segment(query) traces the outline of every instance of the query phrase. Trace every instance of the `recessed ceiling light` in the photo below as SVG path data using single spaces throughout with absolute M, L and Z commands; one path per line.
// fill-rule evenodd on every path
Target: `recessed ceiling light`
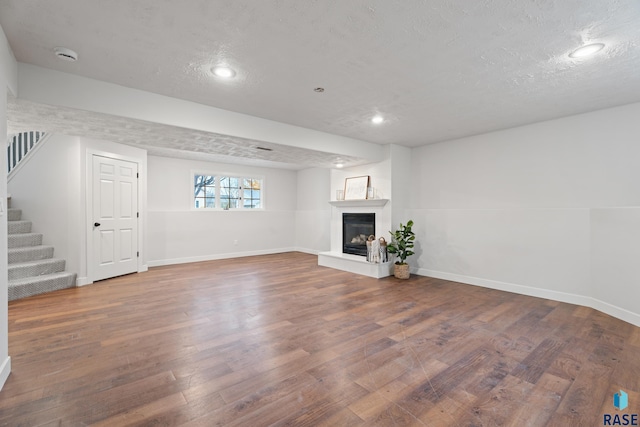
M 606 46 L 602 43 L 595 43 L 583 46 L 575 50 L 568 55 L 572 58 L 577 58 L 586 57 L 591 55 L 603 49 Z
M 384 120 L 384 118 L 380 115 L 375 115 L 371 120 L 372 123 L 377 124 L 381 124 Z
M 338 168 L 343 168 L 344 166 L 344 164 L 342 163 L 335 163 L 335 167 Z
M 55 55 L 59 58 L 68 61 L 73 62 L 77 61 L 78 57 L 77 53 L 74 51 L 70 49 L 62 47 L 55 47 L 54 50 Z
M 225 78 L 230 78 L 234 77 L 236 73 L 235 72 L 234 70 L 226 66 L 216 66 L 212 68 L 212 70 L 213 74 L 218 77 Z

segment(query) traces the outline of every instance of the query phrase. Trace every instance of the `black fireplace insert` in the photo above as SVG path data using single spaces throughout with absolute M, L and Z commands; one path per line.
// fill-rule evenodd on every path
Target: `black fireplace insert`
M 343 253 L 363 256 L 367 256 L 367 249 L 366 244 L 367 240 L 371 235 L 375 236 L 375 213 L 343 213 Z

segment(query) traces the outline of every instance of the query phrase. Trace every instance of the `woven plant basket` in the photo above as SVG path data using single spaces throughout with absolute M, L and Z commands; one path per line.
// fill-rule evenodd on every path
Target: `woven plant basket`
M 410 266 L 407 264 L 394 264 L 394 276 L 399 279 L 409 279 L 410 275 Z

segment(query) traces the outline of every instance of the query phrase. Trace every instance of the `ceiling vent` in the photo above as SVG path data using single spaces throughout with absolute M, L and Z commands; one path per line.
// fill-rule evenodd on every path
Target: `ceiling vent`
M 62 47 L 57 47 L 53 49 L 55 54 L 58 58 L 68 61 L 73 62 L 77 61 L 78 57 L 77 53 L 74 51 L 70 49 Z

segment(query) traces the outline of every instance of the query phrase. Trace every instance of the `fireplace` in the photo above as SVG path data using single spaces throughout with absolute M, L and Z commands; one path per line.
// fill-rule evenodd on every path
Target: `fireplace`
M 332 206 L 330 228 L 331 251 L 318 253 L 318 265 L 375 278 L 389 277 L 394 264 L 387 262 L 373 263 L 367 261 L 366 250 L 366 245 L 358 245 L 362 255 L 357 255 L 343 252 L 352 252 L 353 247 L 345 249 L 345 246 L 352 246 L 351 241 L 354 237 L 362 235 L 368 236 L 382 233 L 386 230 L 392 229 L 389 199 L 367 199 L 363 200 L 341 200 L 328 202 Z M 367 229 L 357 230 L 361 225 L 355 225 L 356 230 L 349 231 L 350 226 L 344 224 L 345 215 L 348 223 L 355 219 L 355 224 L 368 223 Z M 353 212 L 369 212 L 363 218 Z M 353 236 L 345 243 L 344 235 L 349 236 L 352 232 Z
M 342 223 L 343 227 L 342 237 L 343 241 L 342 249 L 343 253 L 364 256 L 366 257 L 367 253 L 366 241 L 370 235 L 375 235 L 375 213 L 343 213 Z

